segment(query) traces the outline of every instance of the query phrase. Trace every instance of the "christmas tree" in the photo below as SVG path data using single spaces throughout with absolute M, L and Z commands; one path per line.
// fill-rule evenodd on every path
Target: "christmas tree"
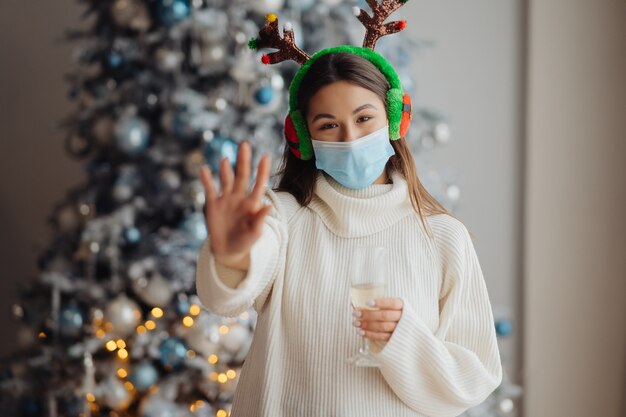
M 283 124 L 287 106 L 286 89 L 297 68 L 295 62 L 273 67 L 261 64 L 262 51 L 252 51 L 248 44 L 263 24 L 267 13 L 280 13 L 282 21 L 290 22 L 299 45 L 308 52 L 339 44 L 360 44 L 364 29 L 353 16 L 353 7 L 367 8 L 362 2 L 257 0 L 83 0 L 85 27 L 67 31 L 67 41 L 76 42 L 74 70 L 67 75 L 70 99 L 76 103 L 76 111 L 60 123 L 68 156 L 85 159 L 85 182 L 69 191 L 55 206 L 48 220 L 54 236 L 39 257 L 39 276 L 20 287 L 20 298 L 10 311 L 21 323 L 18 352 L 4 359 L 0 382 L 2 415 L 23 416 L 228 416 L 239 373 L 251 342 L 256 320 L 254 309 L 235 318 L 216 317 L 203 310 L 195 293 L 195 264 L 199 249 L 207 236 L 203 213 L 204 195 L 198 168 L 206 163 L 217 173 L 219 160 L 226 155 L 235 164 L 238 144 L 247 139 L 252 144 L 255 167 L 263 151 L 270 153 L 276 171 L 284 148 Z M 428 148 L 445 145 L 451 133 L 442 115 L 426 108 L 414 99 L 414 120 L 407 139 L 421 169 L 421 179 L 436 198 L 452 211 L 461 196 L 455 182 L 428 168 Z M 395 65 L 405 90 L 419 99 L 409 71 L 412 56 L 429 43 L 412 40 L 403 34 L 381 39 L 376 49 Z M 502 408 L 502 397 L 511 398 L 510 390 L 488 409 Z

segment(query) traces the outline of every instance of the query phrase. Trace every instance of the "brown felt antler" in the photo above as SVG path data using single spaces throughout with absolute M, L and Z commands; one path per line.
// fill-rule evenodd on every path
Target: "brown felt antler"
M 406 3 L 409 0 L 384 0 L 380 3 L 376 0 L 366 0 L 373 12 L 372 16 L 368 15 L 364 10 L 357 7 L 354 8 L 354 13 L 364 26 L 366 30 L 363 46 L 373 50 L 377 41 L 380 37 L 398 32 L 402 30 L 406 27 L 406 20 L 395 21 L 385 24 L 384 21 L 396 10 Z
M 278 17 L 274 14 L 268 14 L 266 17 L 266 24 L 259 32 L 259 37 L 251 39 L 248 45 L 251 49 L 268 48 L 274 48 L 279 50 L 265 55 L 262 55 L 262 62 L 265 64 L 275 64 L 290 59 L 302 65 L 311 57 L 303 51 L 295 44 L 294 33 L 290 23 L 285 24 L 283 30 L 283 37 L 281 38 L 278 28 Z

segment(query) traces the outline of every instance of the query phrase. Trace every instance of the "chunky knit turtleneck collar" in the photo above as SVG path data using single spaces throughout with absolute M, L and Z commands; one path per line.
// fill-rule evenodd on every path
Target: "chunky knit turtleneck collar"
M 361 189 L 351 189 L 342 185 L 324 172 L 319 173 L 315 185 L 313 198 L 309 204 L 310 208 L 317 212 L 327 227 L 337 235 L 343 237 L 359 237 L 369 235 L 381 231 L 401 219 L 414 212 L 409 198 L 407 182 L 400 173 L 393 171 L 391 174 L 392 184 L 373 184 Z

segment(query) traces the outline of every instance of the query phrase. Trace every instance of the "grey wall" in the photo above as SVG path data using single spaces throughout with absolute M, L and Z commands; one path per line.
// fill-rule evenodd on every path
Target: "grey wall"
M 529 11 L 529 47 L 525 221 L 525 340 L 524 345 L 527 416 L 536 417 L 566 416 L 571 417 L 601 416 L 617 417 L 626 415 L 626 227 L 624 217 L 626 166 L 626 2 L 610 0 L 589 1 L 551 0 L 531 0 Z
M 520 0 L 512 1 L 478 0 L 469 2 L 446 0 L 418 0 L 408 2 L 402 18 L 407 19 L 411 36 L 434 41 L 434 48 L 425 50 L 414 59 L 415 77 L 417 84 L 417 101 L 446 113 L 450 120 L 452 135 L 447 145 L 432 152 L 435 166 L 444 172 L 453 166 L 461 188 L 461 202 L 456 213 L 475 236 L 474 244 L 485 276 L 494 312 L 499 316 L 512 316 L 515 331 L 511 337 L 501 341 L 503 362 L 511 378 L 518 379 L 521 357 L 518 347 L 520 343 L 521 245 L 521 218 L 522 214 L 521 177 L 523 158 L 523 142 L 524 12 L 524 3 Z
M 0 325 L 5 336 L 0 346 L 0 354 L 7 353 L 17 348 L 13 336 L 16 328 L 9 317 L 10 305 L 16 300 L 15 286 L 18 282 L 33 278 L 36 273 L 36 246 L 45 243 L 48 230 L 45 220 L 51 210 L 53 202 L 59 200 L 70 186 L 79 182 L 82 177 L 81 166 L 68 158 L 63 150 L 63 134 L 55 129 L 55 123 L 74 109 L 66 98 L 66 86 L 63 81 L 63 72 L 69 68 L 71 45 L 56 42 L 66 28 L 78 22 L 79 9 L 75 1 L 65 0 L 39 2 L 11 0 L 2 0 L 0 4 L 0 258 Z

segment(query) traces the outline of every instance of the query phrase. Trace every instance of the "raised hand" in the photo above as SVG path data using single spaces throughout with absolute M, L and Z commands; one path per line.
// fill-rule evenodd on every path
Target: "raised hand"
M 210 248 L 217 260 L 221 263 L 228 266 L 240 266 L 248 259 L 251 246 L 261 235 L 265 216 L 271 211 L 271 205 L 262 206 L 261 201 L 269 177 L 270 165 L 270 158 L 268 154 L 263 155 L 259 163 L 255 184 L 251 192 L 247 192 L 251 168 L 251 149 L 249 144 L 245 141 L 240 144 L 237 157 L 236 174 L 235 178 L 229 161 L 227 157 L 220 159 L 220 173 L 221 195 L 217 195 L 213 182 L 210 168 L 205 165 L 200 168 L 200 176 L 205 190 L 206 202 L 206 223 L 210 241 Z

